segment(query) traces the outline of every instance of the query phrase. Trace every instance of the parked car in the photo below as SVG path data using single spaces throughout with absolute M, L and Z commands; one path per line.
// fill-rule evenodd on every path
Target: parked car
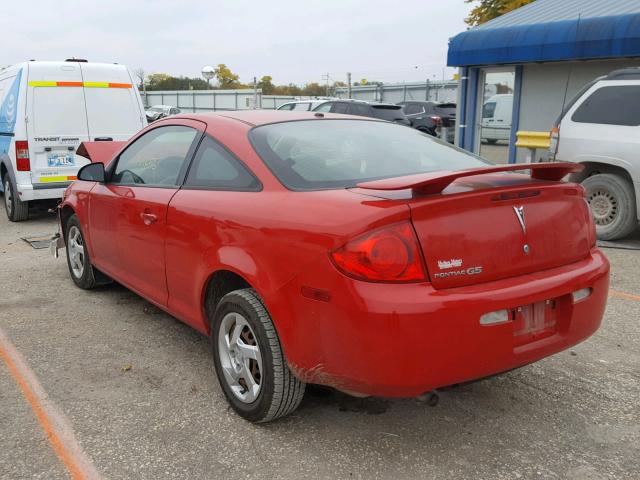
M 412 127 L 436 137 L 441 137 L 443 129 L 445 129 L 447 142 L 453 143 L 455 135 L 456 103 L 439 103 L 424 101 L 404 101 L 397 104 L 402 107 L 407 119 L 410 121 Z
M 572 176 L 573 181 L 582 183 L 594 216 L 598 238 L 605 240 L 613 240 L 626 237 L 636 229 L 640 220 L 640 134 L 640 67 L 614 71 L 589 83 L 566 105 L 551 131 L 550 158 L 579 163 L 586 167 L 583 171 Z
M 4 191 L 5 210 L 10 221 L 22 221 L 28 219 L 29 203 L 33 200 L 60 198 L 65 188 L 75 179 L 78 169 L 87 162 L 76 156 L 75 151 L 81 142 L 91 140 L 125 140 L 146 125 L 140 95 L 126 66 L 114 64 L 91 63 L 84 60 L 72 59 L 65 61 L 31 61 L 0 69 L 0 192 Z
M 327 100 L 301 100 L 299 101 L 294 101 L 286 103 L 277 108 L 277 110 L 290 111 L 308 111 L 312 110 L 319 105 L 325 102 Z
M 513 106 L 513 94 L 496 94 L 491 97 L 484 103 L 482 112 L 481 135 L 481 140 L 493 145 L 499 141 L 509 141 L 511 129 L 511 122 Z
M 378 120 L 317 112 L 237 111 L 169 117 L 154 123 L 122 145 L 85 143 L 82 150 L 92 161 L 67 190 L 59 211 L 61 238 L 65 240 L 69 272 L 76 285 L 87 290 L 112 278 L 211 338 L 215 370 L 227 400 L 241 417 L 261 423 L 291 413 L 302 400 L 306 383 L 324 384 L 352 394 L 410 398 L 443 386 L 508 371 L 565 349 L 589 337 L 600 325 L 608 293 L 608 261 L 598 249 L 582 187 L 559 180 L 581 167 L 571 163 L 492 166 L 478 157 L 409 128 Z M 530 169 L 531 175 L 501 172 Z
M 325 112 L 346 114 L 376 118 L 389 121 L 403 125 L 410 126 L 410 122 L 407 120 L 401 107 L 397 105 L 380 103 L 373 103 L 355 100 L 336 100 L 323 103 L 312 110 L 318 112 Z
M 150 107 L 145 111 L 147 120 L 150 123 L 166 117 L 171 115 L 175 115 L 181 113 L 180 109 L 172 106 L 166 105 L 155 105 Z

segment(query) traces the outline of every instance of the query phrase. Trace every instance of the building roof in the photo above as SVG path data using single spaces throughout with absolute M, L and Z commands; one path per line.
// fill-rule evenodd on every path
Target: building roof
M 457 66 L 484 65 L 626 57 L 640 56 L 640 0 L 537 0 L 532 3 L 453 37 L 449 42 L 448 65 Z

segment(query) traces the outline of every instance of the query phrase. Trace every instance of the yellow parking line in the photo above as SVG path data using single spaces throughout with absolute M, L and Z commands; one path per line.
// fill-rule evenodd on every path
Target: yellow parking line
M 0 358 L 4 363 L 22 392 L 25 399 L 31 408 L 38 422 L 44 431 L 51 446 L 57 455 L 64 464 L 72 480 L 88 479 L 86 480 L 100 479 L 100 476 L 91 462 L 79 445 L 71 428 L 66 418 L 52 403 L 22 356 L 0 328 Z
M 639 301 L 640 303 L 640 295 L 628 294 L 630 293 L 616 291 L 614 290 L 609 290 L 609 295 L 613 297 L 621 298 L 634 301 Z

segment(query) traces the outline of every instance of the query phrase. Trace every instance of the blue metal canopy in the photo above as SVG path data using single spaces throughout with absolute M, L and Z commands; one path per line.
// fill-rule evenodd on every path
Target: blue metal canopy
M 451 66 L 465 66 L 595 59 L 640 56 L 640 1 L 618 0 L 601 1 L 591 0 L 538 0 L 530 4 L 478 27 L 459 34 L 450 40 L 447 64 Z

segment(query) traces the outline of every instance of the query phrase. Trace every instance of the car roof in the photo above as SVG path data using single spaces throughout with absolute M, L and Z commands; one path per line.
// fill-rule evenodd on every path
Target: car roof
M 368 118 L 360 118 L 349 115 L 319 112 L 305 111 L 257 110 L 241 110 L 237 111 L 206 112 L 187 115 L 183 114 L 171 117 L 173 119 L 185 118 L 206 120 L 207 119 L 215 120 L 216 118 L 223 117 L 236 120 L 251 126 L 256 126 L 274 123 L 301 120 L 340 119 L 344 119 L 366 121 L 377 121 L 376 119 Z

